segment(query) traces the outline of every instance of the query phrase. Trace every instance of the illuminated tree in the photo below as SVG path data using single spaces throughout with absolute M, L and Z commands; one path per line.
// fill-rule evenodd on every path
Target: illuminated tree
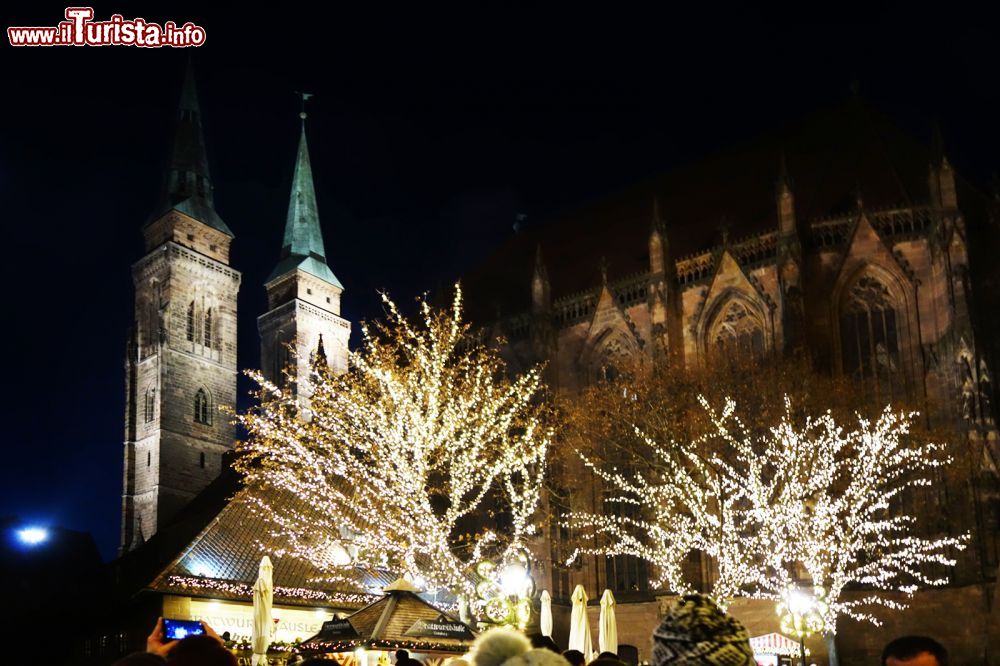
M 948 552 L 965 548 L 969 536 L 929 538 L 917 535 L 918 519 L 911 512 L 913 491 L 932 485 L 934 470 L 952 462 L 943 446 L 910 436 L 911 421 L 917 414 L 895 413 L 888 407 L 874 420 L 859 417 L 855 429 L 845 430 L 828 414 L 809 420 L 797 430 L 787 417 L 769 434 L 763 456 L 765 472 L 781 479 L 780 493 L 765 504 L 754 506 L 771 524 L 770 532 L 781 553 L 782 578 L 791 579 L 793 567 L 804 567 L 812 586 L 825 592 L 825 631 L 835 633 L 838 615 L 880 623 L 869 609 L 876 606 L 898 609 L 907 607 L 883 592 L 901 592 L 911 596 L 920 586 L 938 586 L 948 583 L 947 575 L 927 573 L 935 567 L 953 567 L 955 562 Z M 865 593 L 848 599 L 841 594 L 849 586 L 859 586 Z
M 903 606 L 882 591 L 911 593 L 920 585 L 942 585 L 947 579 L 925 573 L 929 565 L 954 566 L 948 549 L 963 549 L 966 537 L 924 538 L 912 533 L 917 520 L 904 509 L 902 499 L 907 490 L 931 485 L 930 471 L 949 462 L 938 445 L 909 438 L 911 416 L 886 410 L 874 421 L 859 417 L 856 429 L 845 431 L 828 412 L 819 418 L 806 417 L 802 426 L 797 428 L 788 400 L 780 423 L 756 436 L 735 415 L 735 402 L 727 399 L 720 413 L 701 400 L 712 427 L 701 438 L 662 446 L 635 429 L 652 462 L 643 473 L 624 474 L 586 461 L 599 478 L 620 494 L 610 500 L 639 506 L 639 518 L 624 519 L 583 512 L 571 513 L 567 522 L 586 536 L 600 535 L 601 546 L 580 550 L 611 555 L 626 554 L 644 558 L 658 567 L 659 583 L 681 593 L 689 588 L 681 566 L 691 551 L 700 551 L 713 558 L 719 571 L 711 593 L 723 604 L 737 595 L 778 600 L 803 569 L 814 587 L 822 589 L 826 606 L 825 630 L 834 633 L 839 614 L 877 622 L 864 608 L 879 605 L 897 609 Z M 868 593 L 849 599 L 842 598 L 844 588 L 861 585 Z
M 335 580 L 347 565 L 378 567 L 423 578 L 429 589 L 445 588 L 471 599 L 475 595 L 473 567 L 484 556 L 501 563 L 516 556 L 535 527 L 531 521 L 539 500 L 551 430 L 540 396 L 542 384 L 538 368 L 511 379 L 498 353 L 475 339 L 462 319 L 461 289 L 457 288 L 451 309 L 438 310 L 421 300 L 418 317 L 409 321 L 385 295 L 386 322 L 362 326 L 362 346 L 350 355 L 349 371 L 336 377 L 319 367 L 299 393 L 267 382 L 259 372 L 250 374 L 261 386 L 259 406 L 238 417 L 248 432 L 238 466 L 245 476 L 249 497 L 273 523 L 277 543 L 287 544 L 284 554 L 306 559 Z

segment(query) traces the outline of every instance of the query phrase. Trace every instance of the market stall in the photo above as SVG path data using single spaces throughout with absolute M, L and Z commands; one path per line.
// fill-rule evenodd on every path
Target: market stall
M 309 656 L 322 656 L 336 661 L 342 666 L 390 666 L 392 653 L 399 649 L 404 649 L 427 666 L 440 666 L 447 658 L 462 655 L 468 652 L 476 635 L 466 624 L 419 597 L 416 588 L 407 581 L 400 579 L 385 588 L 385 596 L 373 603 L 344 618 L 324 622 L 320 631 L 299 646 L 299 652 Z
M 758 666 L 788 666 L 798 662 L 799 652 L 799 643 L 795 640 L 776 632 L 752 637 L 750 643 Z

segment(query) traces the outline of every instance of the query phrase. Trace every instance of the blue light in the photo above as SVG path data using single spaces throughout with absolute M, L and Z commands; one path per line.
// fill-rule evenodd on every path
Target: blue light
M 29 546 L 36 546 L 48 540 L 49 534 L 47 529 L 40 527 L 26 527 L 17 530 L 17 539 L 23 544 Z

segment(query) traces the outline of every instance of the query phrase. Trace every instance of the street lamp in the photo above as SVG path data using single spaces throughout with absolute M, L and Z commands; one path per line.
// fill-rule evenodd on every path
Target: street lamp
M 826 591 L 821 587 L 815 587 L 811 593 L 798 588 L 794 585 L 789 585 L 785 590 L 776 609 L 781 622 L 782 633 L 791 634 L 799 639 L 802 666 L 806 666 L 806 652 L 803 639 L 808 635 L 822 631 L 824 624 L 824 618 L 828 608 L 824 600 Z
M 512 625 L 523 630 L 529 621 L 531 614 L 531 599 L 535 590 L 535 582 L 531 575 L 530 554 L 523 549 L 516 552 L 513 559 L 501 567 L 498 572 L 495 564 L 487 559 L 476 565 L 476 572 L 481 579 L 476 591 L 483 609 L 483 614 L 489 623 L 497 625 Z
M 33 526 L 29 526 L 18 529 L 16 533 L 18 541 L 25 546 L 32 547 L 36 546 L 48 540 L 49 536 L 48 530 L 43 527 Z

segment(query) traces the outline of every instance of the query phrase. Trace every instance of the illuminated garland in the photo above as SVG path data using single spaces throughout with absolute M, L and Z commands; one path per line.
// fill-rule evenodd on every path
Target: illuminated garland
M 171 575 L 167 577 L 167 586 L 172 587 L 177 587 L 190 590 L 219 592 L 239 597 L 252 598 L 252 586 L 247 584 L 207 578 L 189 576 Z M 379 595 L 339 593 L 329 593 L 315 589 L 274 586 L 274 597 L 290 598 L 314 601 L 323 601 L 352 604 L 368 604 L 378 599 Z
M 249 434 L 236 467 L 245 475 L 250 500 L 271 523 L 273 541 L 285 546 L 275 554 L 303 559 L 332 577 L 354 566 L 411 573 L 431 590 L 443 588 L 469 599 L 475 598 L 475 578 L 471 566 L 485 557 L 505 562 L 536 529 L 530 520 L 538 505 L 548 445 L 552 437 L 539 396 L 543 384 L 537 368 L 509 380 L 500 354 L 472 337 L 462 318 L 461 291 L 458 287 L 451 309 L 438 311 L 422 300 L 418 321 L 410 323 L 384 294 L 387 322 L 362 327 L 362 348 L 349 354 L 350 370 L 337 378 L 319 366 L 299 391 L 267 382 L 260 373 L 249 373 L 261 386 L 259 406 L 237 417 Z M 506 511 L 511 526 L 501 534 L 489 530 L 464 535 L 459 527 L 474 519 L 487 525 L 494 510 Z
M 376 640 L 357 639 L 349 641 L 326 641 L 318 640 L 300 643 L 297 648 L 301 653 L 328 652 L 352 652 L 360 647 L 374 650 L 391 651 L 402 649 L 418 652 L 447 652 L 459 654 L 467 652 L 472 643 L 435 643 L 422 641 Z
M 787 398 L 785 415 L 779 425 L 760 438 L 747 438 L 745 425 L 735 416 L 735 403 L 728 398 L 720 415 L 701 398 L 714 430 L 692 442 L 658 445 L 636 428 L 636 433 L 664 470 L 650 478 L 601 468 L 581 454 L 593 473 L 621 494 L 608 501 L 633 506 L 635 517 L 571 512 L 565 523 L 589 536 L 601 535 L 606 545 L 576 552 L 638 556 L 656 565 L 659 576 L 652 584 L 683 592 L 691 591 L 681 567 L 690 553 L 698 550 L 715 560 L 719 572 L 711 594 L 723 604 L 737 595 L 779 600 L 801 565 L 808 573 L 813 587 L 824 590 L 823 630 L 835 633 L 837 616 L 843 615 L 880 624 L 877 618 L 861 609 L 875 604 L 898 610 L 906 606 L 875 591 L 857 600 L 841 600 L 845 586 L 855 585 L 912 595 L 919 585 L 944 585 L 948 579 L 928 577 L 921 568 L 926 564 L 955 565 L 947 550 L 964 548 L 968 536 L 927 539 L 909 534 L 916 519 L 891 505 L 907 489 L 931 485 L 927 472 L 950 462 L 936 443 L 906 443 L 912 414 L 894 414 L 888 407 L 876 422 L 859 418 L 857 429 L 846 432 L 829 414 L 807 420 L 800 430 L 793 425 Z

